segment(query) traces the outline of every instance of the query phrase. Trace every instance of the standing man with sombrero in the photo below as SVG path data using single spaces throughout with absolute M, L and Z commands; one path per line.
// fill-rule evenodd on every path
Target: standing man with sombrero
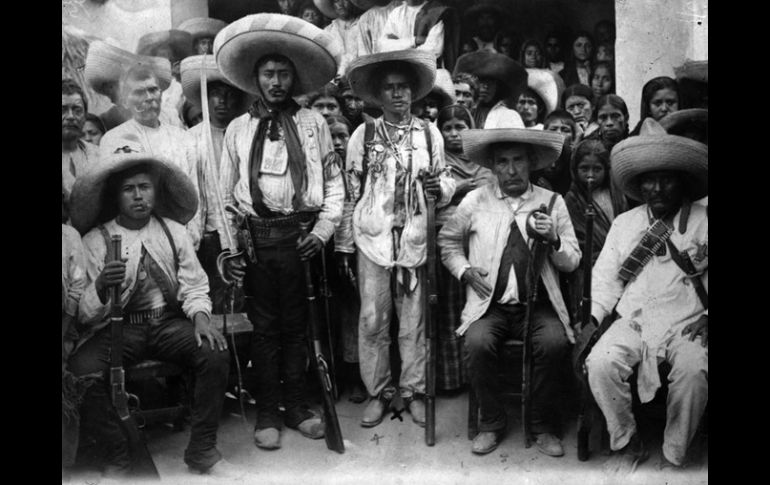
M 445 165 L 442 135 L 435 126 L 411 115 L 410 105 L 428 94 L 433 86 L 436 72 L 435 56 L 429 52 L 411 49 L 359 57 L 350 65 L 348 77 L 354 92 L 365 101 L 381 107 L 383 116 L 358 126 L 348 144 L 346 165 L 350 176 L 350 191 L 359 198 L 352 215 L 348 216 L 340 233 L 353 236 L 336 242 L 336 249 L 344 260 L 357 250 L 358 276 L 361 299 L 359 326 L 359 350 L 361 375 L 370 397 L 361 422 L 363 427 L 374 427 L 382 421 L 397 390 L 391 379 L 389 350 L 391 314 L 395 303 L 399 324 L 399 347 L 401 358 L 400 394 L 417 425 L 425 426 L 425 407 L 421 397 L 426 391 L 425 370 L 426 357 L 422 295 L 424 289 L 417 274 L 426 268 L 426 194 L 434 195 L 438 208 L 448 204 L 454 192 L 454 181 Z
M 231 259 L 228 268 L 229 277 L 244 281 L 249 319 L 254 326 L 251 357 L 255 372 L 257 413 L 254 439 L 257 446 L 264 449 L 280 448 L 280 430 L 284 424 L 312 440 L 324 437 L 324 427 L 319 416 L 309 408 L 306 395 L 305 373 L 307 358 L 307 311 L 303 264 L 318 254 L 333 234 L 341 219 L 344 191 L 341 167 L 334 163 L 332 138 L 327 123 L 320 113 L 300 107 L 291 97 L 319 89 L 334 78 L 341 49 L 327 33 L 303 20 L 279 14 L 255 14 L 237 20 L 222 30 L 215 39 L 214 50 L 218 66 L 225 78 L 242 90 L 257 95 L 258 99 L 249 112 L 233 120 L 226 131 L 220 167 L 220 183 L 226 204 L 235 204 L 239 212 L 238 221 L 247 221 L 248 229 L 234 219 L 219 222 L 232 225 L 232 234 L 245 229 L 251 244 L 242 237 L 238 248 L 230 247 L 223 230 L 219 231 L 223 250 L 245 250 L 251 256 Z M 309 228 L 307 235 L 301 235 L 306 224 Z
M 475 75 L 479 81 L 479 92 L 478 101 L 474 110 L 474 121 L 477 127 L 485 129 L 498 128 L 524 128 L 524 124 L 518 112 L 506 106 L 505 100 L 515 96 L 527 86 L 527 72 L 523 66 L 505 55 L 482 50 L 465 54 L 459 57 L 455 66 L 454 75 L 462 72 Z
M 97 146 L 82 140 L 83 128 L 88 110 L 88 102 L 84 92 L 76 82 L 70 79 L 62 79 L 62 188 L 67 198 L 77 177 L 86 172 L 97 163 L 99 151 Z
M 655 121 L 649 118 L 644 121 L 639 136 L 626 139 L 615 146 L 611 154 L 611 169 L 625 195 L 643 204 L 616 217 L 593 270 L 591 314 L 595 325 L 605 331 L 585 361 L 590 388 L 607 421 L 611 449 L 615 452 L 607 466 L 614 471 L 631 471 L 649 455 L 640 438 L 632 410 L 632 396 L 628 380 L 638 364 L 638 392 L 642 404 L 651 401 L 661 385 L 658 366 L 663 360 L 672 365 L 668 377 L 667 420 L 663 440 L 663 465 L 682 466 L 690 443 L 695 434 L 708 400 L 708 217 L 706 207 L 691 202 L 708 194 L 708 146 L 693 140 L 668 133 Z
M 217 432 L 229 370 L 229 355 L 225 339 L 210 323 L 211 308 L 207 278 L 196 257 L 193 246 L 184 226 L 195 214 L 197 207 L 196 189 L 185 173 L 169 161 L 146 154 L 115 154 L 101 161 L 95 168 L 76 181 L 71 198 L 71 215 L 73 226 L 83 235 L 86 259 L 87 286 L 79 302 L 79 321 L 86 330 L 69 362 L 71 372 L 78 377 L 88 376 L 97 380 L 87 389 L 82 408 L 83 427 L 93 433 L 106 453 L 108 474 L 123 475 L 129 471 L 131 463 L 127 439 L 120 427 L 120 420 L 110 400 L 109 382 L 110 354 L 113 344 L 110 325 L 111 289 L 118 285 L 123 319 L 122 355 L 125 367 L 149 358 L 167 361 L 192 369 L 195 374 L 191 436 L 184 458 L 186 464 L 195 471 L 208 472 L 222 457 L 216 447 Z M 108 259 L 111 235 L 122 235 L 122 256 L 116 260 Z
M 462 131 L 463 148 L 468 157 L 496 173 L 496 183 L 488 184 L 469 193 L 439 233 L 438 240 L 444 265 L 466 285 L 467 300 L 457 333 L 465 338 L 470 383 L 478 399 L 480 414 L 479 434 L 473 440 L 472 453 L 485 454 L 495 450 L 505 433 L 507 424 L 498 374 L 500 343 L 509 338 L 522 339 L 527 324 L 532 346 L 531 403 L 531 431 L 540 452 L 552 456 L 560 456 L 564 453 L 552 415 L 564 359 L 570 342 L 574 342 L 568 311 L 559 286 L 559 272 L 571 272 L 577 268 L 581 254 L 565 202 L 561 196 L 530 182 L 530 173 L 548 167 L 560 156 L 564 138 L 558 133 L 524 129 L 473 130 Z M 537 253 L 531 253 L 535 238 L 545 243 L 547 253 L 539 273 L 529 274 L 532 259 Z M 527 305 L 532 305 L 530 322 L 526 322 Z M 469 237 L 469 254 L 465 255 L 464 242 Z M 547 211 L 532 214 L 544 205 Z M 535 290 L 538 298 L 530 298 Z
M 224 286 L 217 271 L 216 258 L 221 252 L 220 239 L 217 231 L 220 209 L 215 184 L 219 183 L 219 168 L 224 140 L 225 130 L 232 120 L 246 112 L 253 98 L 226 79 L 219 70 L 213 55 L 196 55 L 185 58 L 180 65 L 183 91 L 187 101 L 200 108 L 203 103 L 207 103 L 209 123 L 202 122 L 188 130 L 188 158 L 195 172 L 198 182 L 200 204 L 198 213 L 200 234 L 199 258 L 208 276 L 211 289 L 211 296 L 215 315 L 224 312 Z M 205 76 L 207 100 L 202 99 L 201 80 Z M 209 134 L 204 130 L 209 129 Z

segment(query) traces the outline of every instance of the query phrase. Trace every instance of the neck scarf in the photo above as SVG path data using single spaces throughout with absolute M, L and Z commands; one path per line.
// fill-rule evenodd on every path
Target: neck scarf
M 276 141 L 280 138 L 279 127 L 283 129 L 286 145 L 289 169 L 294 188 L 294 195 L 292 204 L 295 211 L 299 211 L 302 207 L 302 195 L 307 187 L 306 159 L 299 136 L 293 117 L 301 107 L 290 97 L 284 104 L 273 110 L 269 109 L 261 97 L 252 106 L 249 111 L 251 116 L 259 119 L 259 124 L 253 139 L 250 154 L 250 183 L 253 208 L 260 217 L 271 217 L 275 215 L 264 204 L 258 182 L 262 160 L 265 137 L 269 137 L 271 141 Z

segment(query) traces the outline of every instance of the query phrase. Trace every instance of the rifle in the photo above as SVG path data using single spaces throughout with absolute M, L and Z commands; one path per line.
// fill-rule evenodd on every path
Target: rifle
M 532 442 L 531 423 L 531 375 L 532 371 L 530 358 L 532 342 L 530 329 L 532 322 L 533 309 L 538 297 L 538 285 L 542 268 L 550 246 L 543 236 L 534 231 L 531 219 L 538 213 L 550 214 L 556 197 L 554 193 L 548 207 L 544 204 L 530 213 L 526 221 L 526 232 L 533 241 L 532 252 L 527 270 L 527 284 L 528 292 L 524 318 L 522 364 L 523 371 L 522 386 L 522 419 L 525 441 L 525 447 L 529 448 Z
M 310 261 L 303 261 L 306 286 L 306 297 L 308 304 L 308 319 L 317 374 L 322 387 L 323 401 L 323 413 L 325 428 L 325 440 L 328 449 L 341 453 L 345 451 L 342 435 L 335 407 L 332 384 L 328 366 L 322 351 L 319 323 L 316 304 L 315 290 L 312 278 L 312 273 Z M 310 222 L 300 223 L 300 232 L 303 239 L 307 236 Z
M 592 194 L 592 180 L 588 179 L 588 202 L 584 214 L 586 219 L 585 240 L 583 250 L 583 285 L 580 312 L 581 330 L 588 331 L 591 320 L 591 305 L 592 297 L 591 293 L 593 246 L 593 228 L 595 213 Z M 577 425 L 578 459 L 585 462 L 588 458 L 590 426 L 586 415 L 590 402 L 591 397 L 587 383 L 587 377 L 585 368 L 583 364 L 586 352 L 584 350 L 580 364 L 580 372 L 581 402 Z
M 128 440 L 132 456 L 132 465 L 131 470 L 133 475 L 150 479 L 159 480 L 160 476 L 148 449 L 143 435 L 129 409 L 128 402 L 130 398 L 138 402 L 137 396 L 127 394 L 125 387 L 125 371 L 123 367 L 123 320 L 122 307 L 120 301 L 120 285 L 115 285 L 111 290 L 110 320 L 111 324 L 111 346 L 110 357 L 111 361 L 110 374 L 111 398 L 120 419 L 120 424 Z M 111 235 L 111 261 L 120 260 L 122 239 L 121 235 Z
M 436 354 L 437 325 L 436 321 L 438 300 L 437 293 L 436 258 L 435 204 L 437 199 L 432 195 L 426 194 L 427 256 L 426 268 L 423 273 L 425 284 L 422 288 L 425 300 L 424 313 L 426 344 L 426 393 L 425 397 L 426 413 L 425 439 L 426 445 L 431 446 L 435 444 L 436 415 L 435 410 Z
M 328 282 L 326 258 L 326 253 L 322 251 L 321 256 L 322 273 L 321 276 L 321 294 L 324 298 L 324 306 L 325 318 L 327 329 L 327 335 L 329 354 L 330 380 L 331 380 L 333 400 L 336 402 L 339 396 L 336 380 L 336 370 L 335 366 L 333 341 L 332 326 L 329 301 L 332 295 Z

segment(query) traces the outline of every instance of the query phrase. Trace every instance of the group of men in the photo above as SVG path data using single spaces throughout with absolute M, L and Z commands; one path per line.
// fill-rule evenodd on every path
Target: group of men
M 321 88 L 338 74 L 341 46 L 331 35 L 295 17 L 256 13 L 220 29 L 213 42 L 213 55 L 190 56 L 181 63 L 181 85 L 189 100 L 204 106 L 204 122 L 187 132 L 161 121 L 163 79 L 156 64 L 137 57 L 119 74 L 119 99 L 131 118 L 104 134 L 98 155 L 75 135 L 87 109 L 85 96 L 72 82 L 62 81 L 62 146 L 63 202 L 83 243 L 63 224 L 63 373 L 89 384 L 79 389 L 81 430 L 103 443 L 109 472 L 122 475 L 132 468 L 128 443 L 109 400 L 110 310 L 116 304 L 123 309 L 122 353 L 125 366 L 151 357 L 191 368 L 195 373 L 191 434 L 184 458 L 191 470 L 211 474 L 224 463 L 215 443 L 229 369 L 228 343 L 211 323 L 213 288 L 225 281 L 240 282 L 247 297 L 245 309 L 253 328 L 249 355 L 254 369 L 257 413 L 253 440 L 262 449 L 278 449 L 284 425 L 313 440 L 324 436 L 324 423 L 306 396 L 307 324 L 303 263 L 318 256 L 332 237 L 339 259 L 356 258 L 360 296 L 359 347 L 361 375 L 369 396 L 360 425 L 378 426 L 398 392 L 416 424 L 425 426 L 426 364 L 424 294 L 428 195 L 441 207 L 451 201 L 456 185 L 445 163 L 443 139 L 435 125 L 411 115 L 411 104 L 431 92 L 436 78 L 436 54 L 412 47 L 353 58 L 345 73 L 357 98 L 380 109 L 383 115 L 360 125 L 351 136 L 344 162 L 335 154 L 328 125 L 321 114 L 299 106 L 293 98 Z M 532 341 L 531 430 L 539 451 L 554 457 L 565 454 L 551 413 L 564 359 L 581 328 L 574 329 L 559 286 L 559 273 L 577 270 L 582 254 L 562 196 L 530 183 L 530 173 L 549 167 L 562 155 L 563 137 L 553 132 L 524 129 L 518 114 L 501 103 L 504 94 L 527 80 L 506 76 L 507 63 L 489 62 L 484 52 L 467 59 L 467 72 L 480 72 L 481 105 L 475 110 L 478 128 L 461 133 L 465 155 L 494 172 L 497 181 L 470 192 L 437 236 L 442 262 L 466 286 L 466 303 L 457 333 L 465 337 L 470 384 L 479 400 L 481 424 L 471 450 L 478 455 L 493 451 L 508 427 L 496 367 L 502 341 L 529 332 Z M 639 136 L 620 143 L 613 151 L 612 167 L 625 194 L 642 204 L 616 218 L 594 270 L 592 313 L 596 324 L 614 320 L 585 360 L 591 390 L 606 419 L 616 459 L 636 464 L 646 457 L 633 416 L 628 378 L 638 363 L 641 401 L 649 401 L 659 387 L 658 362 L 670 361 L 668 411 L 663 453 L 670 464 L 681 466 L 708 399 L 707 302 L 701 299 L 707 280 L 708 221 L 706 208 L 690 202 L 707 195 L 707 147 L 694 141 L 667 133 L 652 123 Z M 390 329 L 393 313 L 398 319 L 399 383 L 391 378 Z M 110 239 L 122 236 L 122 255 L 110 257 Z M 346 193 L 355 200 L 354 211 L 343 211 Z M 682 270 L 681 259 L 690 260 L 693 271 Z M 81 170 L 83 158 L 96 161 Z M 117 287 L 118 302 L 109 295 Z

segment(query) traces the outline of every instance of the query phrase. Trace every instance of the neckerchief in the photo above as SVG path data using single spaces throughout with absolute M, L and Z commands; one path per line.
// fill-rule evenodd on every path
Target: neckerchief
M 279 127 L 283 129 L 286 145 L 289 169 L 294 188 L 294 195 L 292 204 L 295 211 L 300 211 L 302 204 L 302 198 L 307 186 L 306 159 L 293 117 L 301 107 L 292 98 L 275 110 L 270 110 L 261 97 L 252 106 L 249 111 L 251 117 L 259 119 L 259 124 L 253 139 L 250 154 L 250 184 L 253 208 L 260 217 L 270 217 L 274 213 L 264 205 L 258 181 L 260 174 L 265 136 L 269 136 L 271 142 L 280 139 Z

